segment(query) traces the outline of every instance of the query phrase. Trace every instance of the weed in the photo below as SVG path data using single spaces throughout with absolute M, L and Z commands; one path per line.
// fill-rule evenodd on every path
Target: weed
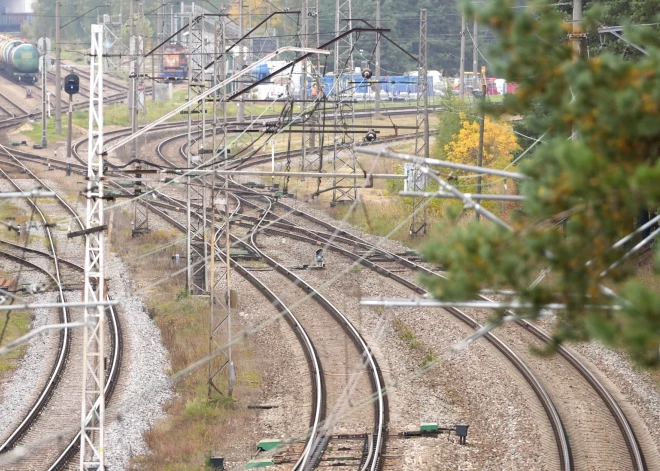
M 195 398 L 187 402 L 184 408 L 184 415 L 189 418 L 197 419 L 208 418 L 216 419 L 222 416 L 226 409 L 221 403 L 213 399 L 211 400 L 195 397 Z
M 243 373 L 238 376 L 238 381 L 247 386 L 251 388 L 260 388 L 262 383 L 262 378 L 260 374 L 252 371 L 248 371 Z
M 185 300 L 189 298 L 189 293 L 187 289 L 188 288 L 183 288 L 177 293 L 176 297 L 176 301 L 179 302 Z
M 397 332 L 399 339 L 408 344 L 409 348 L 413 349 L 417 349 L 421 346 L 414 333 L 402 322 L 397 320 L 395 324 L 395 328 Z
M 0 334 L 2 334 L 2 338 L 0 338 L 0 345 L 8 344 L 17 338 L 27 333 L 32 317 L 30 313 L 25 311 L 16 311 L 9 313 L 7 311 L 0 321 Z M 4 355 L 0 356 L 0 379 L 3 374 L 16 368 L 19 361 L 25 353 L 27 349 L 25 345 L 10 351 Z
M 431 351 L 430 351 L 428 352 L 427 352 L 422 361 L 420 368 L 425 369 L 429 367 L 437 360 L 437 356 Z

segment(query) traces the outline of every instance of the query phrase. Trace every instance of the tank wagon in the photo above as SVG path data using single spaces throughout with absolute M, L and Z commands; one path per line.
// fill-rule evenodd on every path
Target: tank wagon
M 37 80 L 39 73 L 39 52 L 35 46 L 20 39 L 0 35 L 0 70 L 3 75 L 16 82 L 28 84 L 34 84 Z

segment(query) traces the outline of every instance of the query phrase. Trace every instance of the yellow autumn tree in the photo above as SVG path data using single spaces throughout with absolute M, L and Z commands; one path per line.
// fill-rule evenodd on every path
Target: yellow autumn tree
M 267 17 L 270 13 L 283 10 L 285 8 L 280 0 L 273 0 L 272 2 L 267 0 L 243 0 L 244 12 L 244 33 L 250 29 L 250 25 L 254 26 L 259 22 Z M 263 27 L 279 28 L 284 25 L 284 15 L 276 15 Z M 239 1 L 233 1 L 229 8 L 229 15 L 236 21 L 239 17 Z M 252 15 L 252 24 L 246 15 Z
M 498 169 L 503 169 L 510 164 L 514 152 L 520 149 L 510 123 L 503 121 L 497 121 L 487 116 L 485 123 L 484 134 L 484 147 L 482 165 L 489 168 Z M 479 121 L 470 121 L 465 114 L 460 113 L 460 130 L 453 135 L 453 139 L 444 148 L 446 155 L 446 159 L 452 162 L 470 165 L 477 165 L 478 161 L 479 137 Z M 482 181 L 482 192 L 494 194 L 514 194 L 518 191 L 514 182 L 509 182 L 503 178 L 485 175 Z M 482 205 L 499 216 L 506 218 L 516 204 L 500 202 L 482 201 Z M 457 181 L 453 182 L 462 192 L 471 193 L 476 190 L 476 179 L 473 174 L 468 176 L 459 171 Z M 439 202 L 438 211 L 445 213 L 447 202 Z
M 487 117 L 485 122 L 484 135 L 484 148 L 482 166 L 492 168 L 501 169 L 510 163 L 513 154 L 519 147 L 511 126 L 508 122 L 495 121 Z M 472 165 L 477 165 L 479 142 L 479 121 L 469 121 L 465 115 L 461 113 L 461 128 L 452 141 L 445 146 L 448 160 L 453 162 Z

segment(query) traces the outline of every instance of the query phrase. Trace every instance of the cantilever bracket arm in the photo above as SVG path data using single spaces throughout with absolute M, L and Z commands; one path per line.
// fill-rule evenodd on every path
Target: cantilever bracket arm
M 145 58 L 151 55 L 161 47 L 168 42 L 177 35 L 189 27 L 189 23 L 187 23 L 177 31 L 163 41 L 155 47 L 144 56 Z M 192 21 L 196 21 L 202 16 L 228 17 L 228 14 L 223 14 L 208 13 L 195 17 Z
M 401 51 L 411 58 L 416 62 L 420 61 L 419 60 L 419 59 L 406 50 L 401 46 L 385 34 L 381 33 L 381 37 L 382 37 L 387 40 L 391 43 Z M 360 21 L 364 23 L 368 26 L 372 28 L 374 28 L 374 26 L 365 20 L 357 18 L 353 18 L 346 21 Z
M 217 84 L 173 110 L 169 112 L 130 135 L 118 141 L 113 145 L 105 149 L 105 155 L 109 155 L 113 151 L 151 130 L 158 125 L 187 108 L 195 104 L 235 80 L 250 72 L 253 69 L 284 52 L 295 51 L 306 52 L 305 56 L 316 54 L 322 54 L 329 55 L 330 51 L 321 49 L 297 47 L 293 46 L 286 46 L 268 54 L 258 61 L 257 61 L 246 68 L 239 71 L 234 75 Z
M 227 98 L 226 101 L 231 101 L 239 96 L 244 94 L 259 85 L 269 80 L 284 71 L 292 67 L 297 63 L 306 59 L 315 53 L 311 52 L 303 55 L 265 77 L 257 81 Z M 382 33 L 391 31 L 390 29 L 376 28 L 353 28 L 343 33 L 331 40 L 319 46 L 319 49 L 326 49 L 333 44 L 347 36 L 356 32 L 374 32 L 382 34 Z
M 624 29 L 620 26 L 606 27 L 608 26 L 600 26 L 597 31 L 600 34 L 609 33 L 613 35 L 619 39 L 625 42 L 629 45 L 646 55 L 649 53 L 643 48 L 639 46 L 631 41 L 627 39 L 619 33 Z
M 299 14 L 302 12 L 298 10 L 296 11 L 280 11 L 272 13 L 244 35 L 235 42 L 228 48 L 224 52 L 219 55 L 211 62 L 204 67 L 204 71 L 205 70 L 214 65 L 216 61 L 221 58 L 223 54 L 225 54 L 229 52 L 242 41 L 245 39 L 255 31 L 261 26 L 271 19 L 273 16 L 283 14 Z

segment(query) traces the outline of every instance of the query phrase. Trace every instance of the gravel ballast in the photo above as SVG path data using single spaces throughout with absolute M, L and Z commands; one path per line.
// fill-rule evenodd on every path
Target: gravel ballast
M 148 449 L 142 434 L 159 418 L 164 417 L 163 406 L 172 394 L 167 372 L 170 367 L 166 350 L 162 345 L 160 331 L 148 315 L 147 309 L 142 299 L 132 294 L 132 283 L 127 275 L 128 271 L 120 259 L 111 254 L 107 268 L 109 280 L 109 295 L 120 302 L 119 313 L 124 341 L 124 346 L 121 376 L 110 406 L 110 411 L 116 411 L 119 407 L 119 415 L 110 425 L 106 433 L 107 463 L 111 469 L 126 469 L 130 460 L 134 456 L 146 453 Z

